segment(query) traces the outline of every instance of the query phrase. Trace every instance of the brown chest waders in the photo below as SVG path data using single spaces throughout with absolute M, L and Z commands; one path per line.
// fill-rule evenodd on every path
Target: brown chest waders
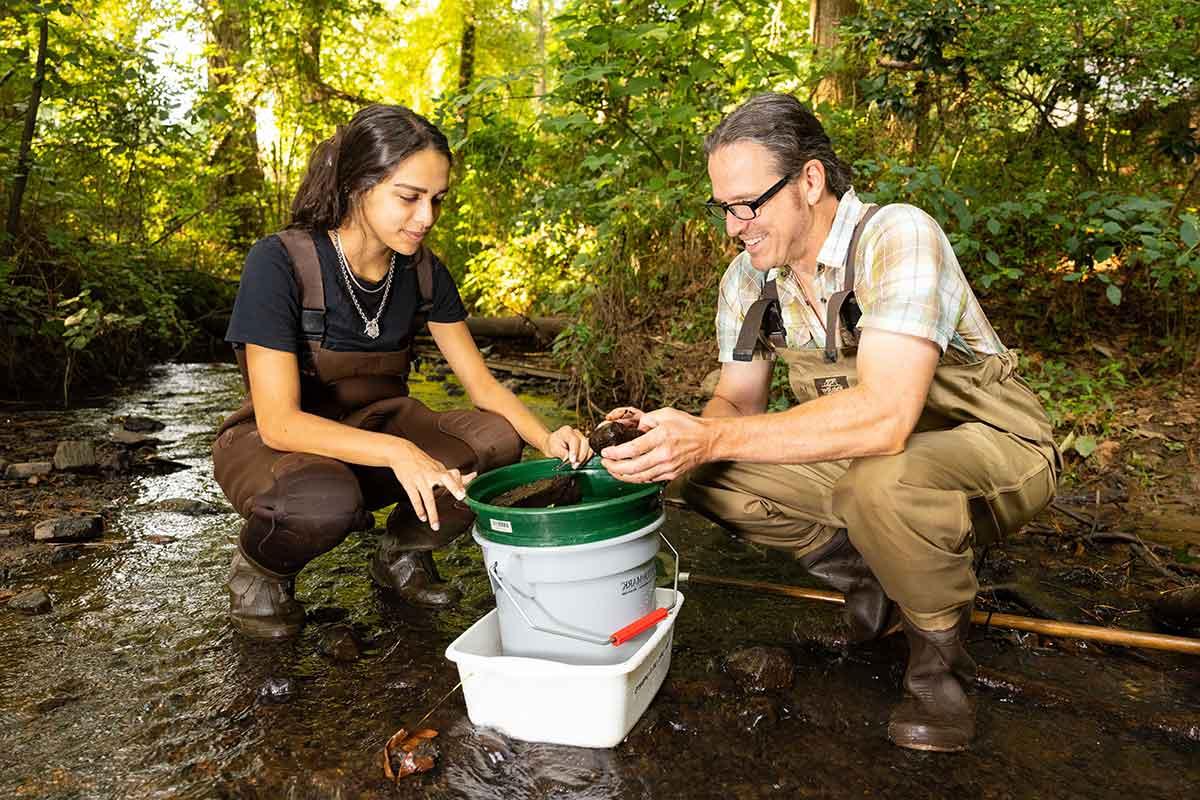
M 1050 502 L 1061 463 L 1048 421 L 1036 396 L 1015 373 L 1017 358 L 1013 351 L 976 358 L 951 345 L 940 361 L 917 427 L 900 454 L 799 465 L 772 465 L 725 462 L 702 466 L 690 476 L 683 495 L 692 505 L 743 538 L 793 551 L 799 559 L 827 546 L 843 528 L 889 596 L 919 623 L 948 628 L 957 618 L 957 610 L 972 601 L 977 587 L 972 568 L 972 544 L 985 544 L 1023 525 Z M 876 209 L 871 207 L 858 222 L 850 244 L 842 290 L 831 296 L 826 311 L 826 340 L 824 348 L 787 348 L 774 282 L 767 282 L 762 297 L 748 312 L 735 349 L 735 359 L 749 360 L 757 347 L 769 348 L 788 364 L 790 386 L 801 403 L 858 385 L 856 325 L 860 316 L 853 292 L 856 262 L 861 256 L 861 234 Z
M 986 543 L 1029 522 L 1051 500 L 1062 461 L 1040 402 L 1015 373 L 1017 358 L 1012 351 L 976 358 L 950 346 L 938 365 L 918 424 L 900 454 L 797 465 L 707 463 L 690 475 L 682 493 L 692 506 L 740 536 L 766 545 L 790 549 L 806 569 L 845 592 L 852 634 L 877 635 L 889 619 L 887 597 L 902 609 L 901 624 L 911 649 L 904 679 L 905 700 L 892 713 L 887 733 L 896 745 L 919 750 L 950 751 L 966 749 L 975 734 L 974 708 L 968 693 L 974 663 L 964 647 L 977 584 L 972 563 L 972 543 Z M 831 296 L 826 312 L 826 341 L 823 349 L 788 349 L 773 280 L 748 312 L 735 349 L 735 359 L 751 360 L 758 345 L 772 350 L 788 364 L 790 386 L 801 403 L 857 386 L 857 324 L 861 315 L 852 294 L 861 233 L 876 209 L 870 208 L 856 224 L 848 252 L 843 290 Z
M 262 443 L 255 421 L 251 396 L 221 425 L 213 449 L 216 479 L 235 509 L 247 520 L 240 535 L 241 552 L 254 565 L 281 576 L 293 575 L 312 559 L 336 546 L 351 532 L 373 526 L 371 511 L 397 502 L 387 522 L 389 552 L 395 557 L 404 552 L 429 551 L 449 543 L 472 525 L 473 514 L 441 487 L 435 492 L 440 521 L 438 532 L 417 519 L 404 491 L 390 469 L 355 465 L 308 453 L 275 451 Z M 432 306 L 432 257 L 423 246 L 409 267 L 416 270 L 422 303 L 401 349 L 391 352 L 347 352 L 325 349 L 325 293 L 316 248 L 310 232 L 290 229 L 280 233 L 299 285 L 302 306 L 301 409 L 357 428 L 387 433 L 410 440 L 448 468 L 482 472 L 518 461 L 523 444 L 509 422 L 491 412 L 471 411 L 434 412 L 408 395 L 407 380 L 412 361 L 413 340 Z M 237 350 L 238 362 L 249 391 L 244 350 Z

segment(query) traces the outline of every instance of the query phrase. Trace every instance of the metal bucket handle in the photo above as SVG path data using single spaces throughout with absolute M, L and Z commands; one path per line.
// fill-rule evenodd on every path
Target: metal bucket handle
M 574 639 L 594 644 L 619 646 L 666 618 L 678 602 L 679 556 L 678 551 L 660 531 L 659 536 L 675 554 L 675 570 L 672 600 L 670 606 L 656 609 L 610 635 L 604 636 L 588 632 L 578 633 L 540 626 L 534 623 L 524 609 L 520 602 L 501 577 L 498 570 L 499 561 L 493 561 L 489 569 L 489 573 L 517 610 L 529 627 L 540 632 Z M 556 622 L 555 618 L 547 613 L 550 618 Z

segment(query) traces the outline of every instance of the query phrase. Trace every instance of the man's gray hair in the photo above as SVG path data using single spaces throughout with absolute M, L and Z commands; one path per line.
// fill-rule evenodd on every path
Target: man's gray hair
M 791 95 L 767 92 L 751 98 L 726 116 L 706 138 L 704 145 L 707 157 L 723 146 L 742 141 L 756 142 L 771 152 L 780 175 L 798 176 L 806 162 L 815 159 L 824 164 L 827 189 L 839 200 L 850 187 L 852 169 L 838 158 L 822 125 L 812 112 Z

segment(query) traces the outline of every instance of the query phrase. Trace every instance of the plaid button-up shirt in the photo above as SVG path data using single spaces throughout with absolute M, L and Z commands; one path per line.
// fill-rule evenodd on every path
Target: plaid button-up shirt
M 873 328 L 925 338 L 935 342 L 943 352 L 951 345 L 974 357 L 1006 351 L 983 312 L 942 229 L 927 213 L 907 204 L 893 204 L 881 208 L 864 229 L 860 243 L 861 260 L 857 262 L 854 289 L 862 313 L 859 328 Z M 824 321 L 829 297 L 842 289 L 850 240 L 854 228 L 866 208 L 850 188 L 840 200 L 832 227 L 818 255 L 818 268 L 813 282 L 820 318 L 805 300 L 802 288 L 789 268 L 773 268 L 765 273 L 752 267 L 748 253 L 740 253 L 728 266 L 721 281 L 716 316 L 716 327 L 720 362 L 732 362 L 734 347 L 748 308 L 759 298 L 765 281 L 775 278 L 788 348 L 824 348 L 825 339 Z M 756 352 L 755 359 L 774 359 L 774 353 Z

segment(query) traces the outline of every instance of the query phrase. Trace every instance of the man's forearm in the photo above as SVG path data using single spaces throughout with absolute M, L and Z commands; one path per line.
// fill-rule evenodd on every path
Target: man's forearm
M 739 416 L 710 414 L 706 406 L 704 417 L 723 417 L 714 419 L 712 460 L 798 464 L 896 453 L 902 450 L 909 431 L 902 428 L 884 399 L 872 397 L 862 386 L 804 403 L 785 412 Z

